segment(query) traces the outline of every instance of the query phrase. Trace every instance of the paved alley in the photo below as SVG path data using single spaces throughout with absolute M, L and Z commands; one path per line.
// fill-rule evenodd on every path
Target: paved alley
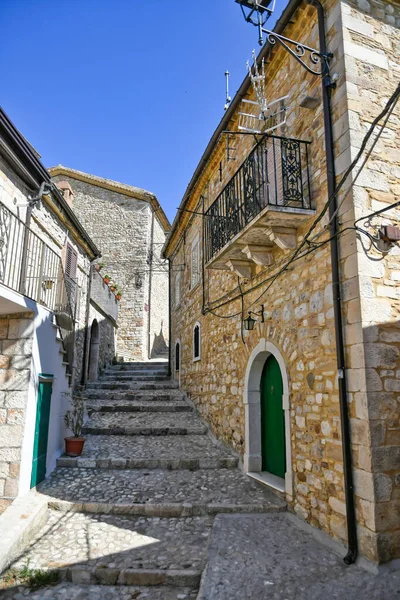
M 22 587 L 3 591 L 1 596 L 8 600 L 20 600 L 28 595 L 33 600 L 186 600 L 241 600 L 245 599 L 288 600 L 318 600 L 329 596 L 334 599 L 391 600 L 400 596 L 400 577 L 398 573 L 377 577 L 355 566 L 345 567 L 340 554 L 321 544 L 288 513 L 284 502 L 240 472 L 237 459 L 230 451 L 212 439 L 203 423 L 184 396 L 167 377 L 167 365 L 160 363 L 134 364 L 109 367 L 100 381 L 89 385 L 86 391 L 89 419 L 85 427 L 86 442 L 83 455 L 78 458 L 60 457 L 56 471 L 40 486 L 40 492 L 48 497 L 49 519 L 13 568 L 59 569 L 61 581 L 58 585 L 33 591 Z
M 64 583 L 47 591 L 30 592 L 33 598 L 145 598 L 170 600 L 196 597 L 207 558 L 207 550 L 215 515 L 222 513 L 262 513 L 285 510 L 285 503 L 266 489 L 261 487 L 239 471 L 237 457 L 210 437 L 206 427 L 174 383 L 167 378 L 167 364 L 154 362 L 149 364 L 131 363 L 110 367 L 98 382 L 89 384 L 86 393 L 89 418 L 84 431 L 86 442 L 83 454 L 80 458 L 60 457 L 56 469 L 38 490 L 48 498 L 49 520 L 14 567 L 21 568 L 29 562 L 29 567 L 35 569 L 59 569 Z M 27 591 L 9 590 L 6 597 L 22 598 Z

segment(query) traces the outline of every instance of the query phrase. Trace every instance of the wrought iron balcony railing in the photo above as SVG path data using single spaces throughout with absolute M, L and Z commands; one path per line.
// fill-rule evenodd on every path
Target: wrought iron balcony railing
M 263 138 L 254 148 L 222 191 L 205 213 L 205 261 L 208 262 L 268 206 L 275 210 L 311 209 L 311 200 L 308 149 L 308 142 L 271 135 Z
M 26 296 L 53 311 L 62 336 L 70 368 L 73 362 L 74 314 L 74 301 L 76 293 L 76 282 L 65 276 L 60 256 L 53 250 L 19 218 L 0 202 L 0 282 L 6 286 Z

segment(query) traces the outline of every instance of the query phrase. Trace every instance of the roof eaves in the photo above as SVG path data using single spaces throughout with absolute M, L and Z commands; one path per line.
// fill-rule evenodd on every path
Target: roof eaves
M 170 230 L 171 225 L 155 194 L 144 189 L 117 182 L 113 180 L 97 176 L 64 166 L 60 164 L 54 167 L 49 168 L 49 172 L 52 176 L 63 175 L 68 176 L 74 179 L 81 181 L 116 192 L 135 199 L 149 202 L 161 225 L 165 233 Z

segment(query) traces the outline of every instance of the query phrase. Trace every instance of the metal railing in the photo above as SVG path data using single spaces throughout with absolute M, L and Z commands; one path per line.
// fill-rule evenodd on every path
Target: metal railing
M 268 205 L 278 208 L 289 207 L 300 209 L 311 209 L 311 197 L 308 152 L 308 142 L 271 135 L 263 138 L 253 149 L 216 199 L 205 213 L 205 259 L 206 263 L 242 230 Z
M 73 363 L 74 345 L 74 302 L 76 286 L 76 282 L 65 276 L 60 256 L 52 249 L 18 217 L 7 208 L 4 204 L 0 203 L 0 282 L 6 286 L 22 294 L 53 311 L 61 334 L 71 372 Z

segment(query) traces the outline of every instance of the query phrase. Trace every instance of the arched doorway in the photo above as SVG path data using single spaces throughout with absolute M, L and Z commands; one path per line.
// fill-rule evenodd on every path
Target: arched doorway
M 271 343 L 262 338 L 252 352 L 249 358 L 245 376 L 244 396 L 245 412 L 245 441 L 244 470 L 252 476 L 258 474 L 258 478 L 281 491 L 285 491 L 289 498 L 293 496 L 292 477 L 292 468 L 290 434 L 289 385 L 285 362 L 278 348 Z
M 90 347 L 89 355 L 88 378 L 89 381 L 96 381 L 98 377 L 99 350 L 100 342 L 100 338 L 99 325 L 97 319 L 94 319 L 91 326 Z

